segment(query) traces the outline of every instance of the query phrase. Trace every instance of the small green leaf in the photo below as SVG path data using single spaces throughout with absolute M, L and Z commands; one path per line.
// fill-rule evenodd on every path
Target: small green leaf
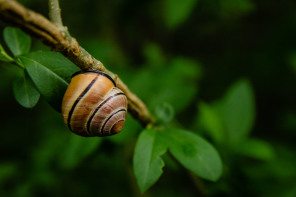
M 257 139 L 250 139 L 241 144 L 237 146 L 236 151 L 241 154 L 246 156 L 261 160 L 266 161 L 273 159 L 275 155 L 275 152 L 272 146 L 268 143 L 264 141 Z
M 30 78 L 24 70 L 23 69 L 23 74 L 16 79 L 13 83 L 13 89 L 14 95 L 16 99 L 19 104 L 26 108 L 30 108 L 34 107 L 37 103 L 39 99 L 40 95 L 38 91 L 36 89 L 33 83 Z
M 3 32 L 4 39 L 8 47 L 13 54 L 15 56 L 27 53 L 29 52 L 31 43 L 31 38 L 21 30 L 17 28 L 10 27 L 6 27 Z
M 221 143 L 224 139 L 225 132 L 222 121 L 218 113 L 209 105 L 205 103 L 201 102 L 198 106 L 199 110 L 199 115 L 198 117 L 200 121 L 201 126 L 202 126 L 215 142 L 219 142 Z
M 189 17 L 195 6 L 198 1 L 196 0 L 185 0 L 181 1 L 177 0 L 165 0 L 165 13 L 164 11 L 165 17 L 164 15 L 166 24 L 167 22 L 168 27 L 174 28 L 181 24 L 182 23 Z
M 46 100 L 56 111 L 61 112 L 61 105 L 62 99 L 67 87 L 73 73 L 77 71 L 78 69 L 74 64 L 64 57 L 59 53 L 52 52 L 48 51 L 41 51 L 37 52 L 31 53 L 19 57 L 25 67 L 26 70 L 40 93 Z
M 156 110 L 156 116 L 158 119 L 159 120 L 164 123 L 168 123 L 173 119 L 174 115 L 174 111 L 173 107 L 169 104 L 165 102 L 157 106 L 155 112 Z
M 143 50 L 143 54 L 144 54 L 147 60 L 147 64 L 152 67 L 161 67 L 165 65 L 166 65 L 166 63 L 165 56 L 160 48 L 160 46 L 156 44 L 152 43 L 147 43 L 149 44 L 146 44 Z
M 0 61 L 9 62 L 13 61 L 13 58 L 8 55 L 5 51 L 1 44 L 0 45 Z
M 248 135 L 252 128 L 254 120 L 255 113 L 255 109 L 253 92 L 251 86 L 248 81 L 244 80 L 240 80 L 234 84 L 227 92 L 221 107 L 221 112 L 223 120 L 229 139 L 231 143 L 238 143 L 242 140 Z
M 150 107 L 153 109 L 158 105 L 166 102 L 174 107 L 175 112 L 178 113 L 188 106 L 192 101 L 195 97 L 198 91 L 198 86 L 197 84 L 202 74 L 202 70 L 200 64 L 192 60 L 184 58 L 178 57 L 171 60 L 168 67 L 164 69 L 160 69 L 154 70 L 146 76 L 137 76 L 138 80 L 142 81 L 145 78 L 148 80 L 153 80 L 153 83 L 147 83 L 140 87 L 144 93 L 142 95 L 148 94 L 145 98 Z M 142 87 L 148 86 L 147 89 Z M 144 72 L 148 72 L 145 69 Z
M 66 143 L 65 149 L 61 150 L 59 163 L 63 168 L 67 169 L 71 169 L 76 167 L 88 156 L 92 153 L 98 148 L 102 141 L 102 138 L 87 138 L 72 134 L 70 134 L 69 137 L 68 141 L 64 142 Z
M 142 131 L 139 137 L 136 145 L 134 154 L 133 161 L 134 172 L 140 189 L 142 193 L 148 189 L 158 180 L 162 173 L 162 168 L 164 167 L 164 163 L 162 159 L 161 160 L 161 156 L 166 152 L 167 148 L 161 137 L 155 129 L 147 129 Z
M 171 129 L 163 133 L 167 135 L 172 139 L 167 141 L 169 144 L 169 150 L 176 159 L 185 167 L 193 172 L 197 175 L 203 178 L 208 180 L 215 181 L 221 176 L 222 172 L 222 163 L 220 157 L 218 153 L 212 145 L 194 133 L 183 130 L 177 129 Z

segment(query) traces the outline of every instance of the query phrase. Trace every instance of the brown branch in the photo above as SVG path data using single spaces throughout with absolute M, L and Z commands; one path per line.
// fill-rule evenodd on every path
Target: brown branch
M 9 23 L 17 26 L 24 30 L 24 31 L 40 40 L 45 44 L 51 47 L 55 51 L 61 52 L 62 54 L 83 70 L 90 69 L 100 70 L 108 74 L 115 79 L 117 85 L 126 95 L 128 99 L 128 109 L 132 116 L 140 122 L 144 127 L 154 122 L 152 117 L 147 109 L 146 105 L 133 93 L 132 93 L 119 77 L 106 69 L 101 62 L 97 60 L 81 47 L 79 45 L 76 39 L 61 32 L 58 27 L 43 16 L 37 13 L 26 8 L 17 2 L 13 0 L 0 0 L 0 14 L 1 18 Z

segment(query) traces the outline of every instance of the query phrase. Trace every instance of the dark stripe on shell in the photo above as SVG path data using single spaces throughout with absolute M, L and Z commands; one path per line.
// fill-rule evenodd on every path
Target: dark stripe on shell
M 95 110 L 89 119 L 87 123 L 87 130 L 89 134 L 90 132 L 90 125 L 92 121 L 92 120 L 99 109 L 106 103 L 111 99 L 115 97 L 120 95 L 124 95 L 124 93 L 120 92 L 121 93 L 117 93 L 109 97 L 102 102 Z
M 72 76 L 72 78 L 77 75 L 85 73 L 96 73 L 102 75 L 106 77 L 110 80 L 111 80 L 111 81 L 114 85 L 116 88 L 116 84 L 115 82 L 109 75 L 101 71 L 97 70 L 80 70 L 82 71 L 75 72 Z
M 104 128 L 107 123 L 112 117 L 118 113 L 123 111 L 126 112 L 126 109 L 121 109 L 113 113 L 108 117 L 104 123 L 102 128 L 101 131 L 101 136 L 104 136 L 104 132 L 103 134 L 104 131 Z
M 96 81 L 98 78 L 98 76 L 96 76 L 86 88 L 79 96 L 74 103 L 69 113 L 67 124 L 69 129 L 72 131 L 71 126 L 71 118 L 74 111 L 76 107 L 79 102 L 90 89 Z

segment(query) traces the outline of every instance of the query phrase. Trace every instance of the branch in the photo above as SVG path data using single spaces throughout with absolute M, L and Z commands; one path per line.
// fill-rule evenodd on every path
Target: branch
M 51 47 L 55 51 L 61 52 L 63 55 L 83 70 L 89 69 L 93 69 L 102 71 L 106 73 L 112 77 L 115 81 L 118 87 L 126 94 L 128 101 L 128 109 L 131 115 L 136 119 L 144 126 L 145 126 L 154 122 L 153 118 L 150 114 L 146 106 L 135 94 L 131 92 L 121 79 L 116 75 L 105 68 L 101 62 L 97 60 L 84 49 L 80 46 L 76 39 L 70 36 L 66 36 L 64 32 L 61 31 L 57 25 L 51 22 L 43 16 L 37 13 L 26 8 L 17 2 L 13 0 L 0 0 L 0 15 L 2 19 L 23 29 L 24 31 L 40 40 L 45 44 Z

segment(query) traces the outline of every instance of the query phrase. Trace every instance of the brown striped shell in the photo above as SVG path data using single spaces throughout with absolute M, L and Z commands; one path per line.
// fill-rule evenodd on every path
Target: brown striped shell
M 81 136 L 89 137 L 96 136 L 109 136 L 120 132 L 125 122 L 127 109 L 127 98 L 121 90 L 117 88 L 115 83 L 111 77 L 103 72 L 92 70 L 85 71 L 80 71 L 74 74 L 64 96 L 62 104 L 62 114 L 65 123 L 71 131 Z

